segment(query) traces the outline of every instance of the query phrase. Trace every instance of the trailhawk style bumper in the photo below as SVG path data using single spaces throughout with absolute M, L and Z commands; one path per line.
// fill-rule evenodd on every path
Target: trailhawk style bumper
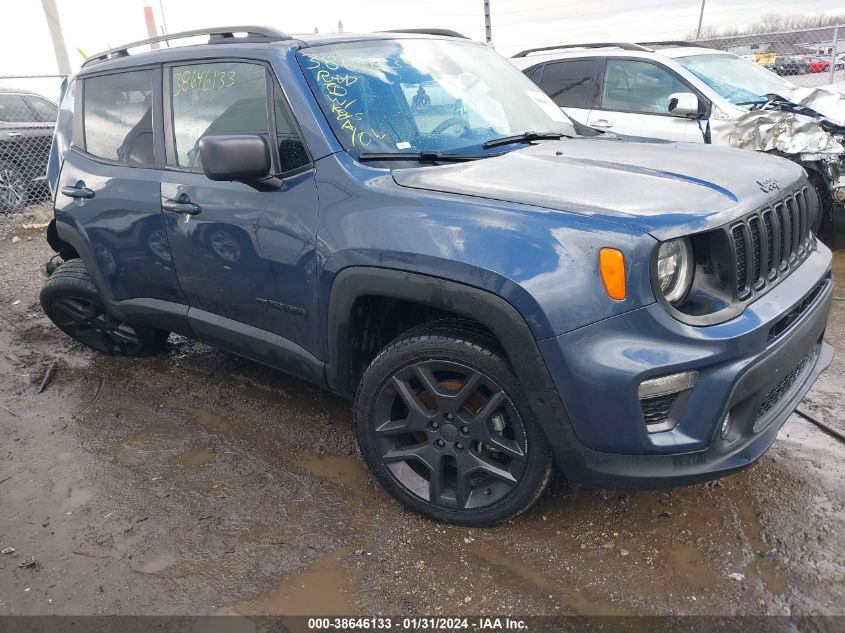
M 822 244 L 787 279 L 747 307 L 741 315 L 726 323 L 705 327 L 688 326 L 672 319 L 658 303 L 538 343 L 565 410 L 559 417 L 569 419 L 572 431 L 551 439 L 559 464 L 573 483 L 620 488 L 664 487 L 712 479 L 748 467 L 770 447 L 780 428 L 833 358 L 832 346 L 822 342 L 832 301 L 831 254 Z

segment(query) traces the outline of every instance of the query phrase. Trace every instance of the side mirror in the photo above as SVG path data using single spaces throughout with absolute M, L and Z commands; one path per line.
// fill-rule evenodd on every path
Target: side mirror
M 212 181 L 238 181 L 248 183 L 267 177 L 271 170 L 270 150 L 266 139 L 259 135 L 210 135 L 199 139 L 199 151 L 204 173 Z
M 669 96 L 668 111 L 672 116 L 687 118 L 696 118 L 700 116 L 699 107 L 699 101 L 697 96 L 692 93 L 674 93 Z

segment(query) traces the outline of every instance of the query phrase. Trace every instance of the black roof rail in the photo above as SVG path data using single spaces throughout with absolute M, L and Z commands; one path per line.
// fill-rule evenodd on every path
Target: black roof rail
M 653 50 L 644 46 L 637 44 L 621 42 L 611 42 L 609 43 L 591 43 L 569 44 L 557 45 L 527 49 L 518 53 L 513 56 L 514 58 L 525 57 L 532 53 L 573 48 L 619 48 L 623 50 L 646 52 L 653 52 Z
M 202 29 L 181 32 L 148 38 L 104 51 L 88 57 L 82 65 L 84 67 L 89 64 L 110 59 L 129 56 L 129 49 L 156 43 L 201 36 L 209 36 L 209 43 L 224 43 L 262 41 L 260 42 L 291 40 L 291 36 L 271 27 L 249 26 L 232 26 L 225 27 Z M 235 37 L 235 33 L 246 33 L 246 37 Z
M 410 28 L 406 29 L 395 29 L 382 31 L 386 33 L 397 33 L 420 34 L 458 38 L 465 39 L 471 39 L 466 36 L 453 30 L 436 28 Z

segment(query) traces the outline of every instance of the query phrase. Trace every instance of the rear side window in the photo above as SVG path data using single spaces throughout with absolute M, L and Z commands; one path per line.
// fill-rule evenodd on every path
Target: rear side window
M 55 122 L 58 114 L 58 109 L 56 105 L 45 99 L 36 96 L 26 95 L 24 99 L 36 115 L 34 120 L 40 122 Z
M 178 165 L 201 172 L 201 164 L 198 145 L 200 139 L 207 135 L 240 134 L 260 134 L 269 139 L 269 119 L 265 69 L 263 65 L 237 62 L 217 62 L 211 63 L 176 66 L 171 69 L 171 85 L 173 125 Z
M 602 94 L 602 109 L 636 113 L 667 114 L 670 94 L 691 91 L 689 87 L 667 70 L 655 64 L 641 61 L 608 59 L 607 63 Z
M 10 123 L 18 123 L 31 122 L 35 120 L 34 115 L 26 104 L 22 96 L 18 94 L 0 94 L 0 121 Z
M 599 62 L 595 59 L 584 59 L 582 60 L 573 60 L 550 63 L 544 67 L 540 86 L 560 107 L 591 108 L 594 99 L 596 88 L 596 72 Z
M 155 164 L 152 121 L 152 71 L 133 71 L 85 79 L 83 97 L 84 145 L 87 152 L 97 157 L 128 164 Z

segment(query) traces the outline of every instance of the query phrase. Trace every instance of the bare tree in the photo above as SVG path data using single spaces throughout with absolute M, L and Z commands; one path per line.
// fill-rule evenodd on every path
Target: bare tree
M 782 31 L 817 28 L 826 27 L 845 24 L 845 14 L 831 15 L 785 15 L 772 13 L 763 16 L 760 20 L 743 28 L 735 26 L 723 27 L 710 26 L 706 25 L 702 28 L 700 39 L 712 39 L 716 38 L 769 33 Z M 688 40 L 696 39 L 695 33 L 691 32 L 684 38 Z

